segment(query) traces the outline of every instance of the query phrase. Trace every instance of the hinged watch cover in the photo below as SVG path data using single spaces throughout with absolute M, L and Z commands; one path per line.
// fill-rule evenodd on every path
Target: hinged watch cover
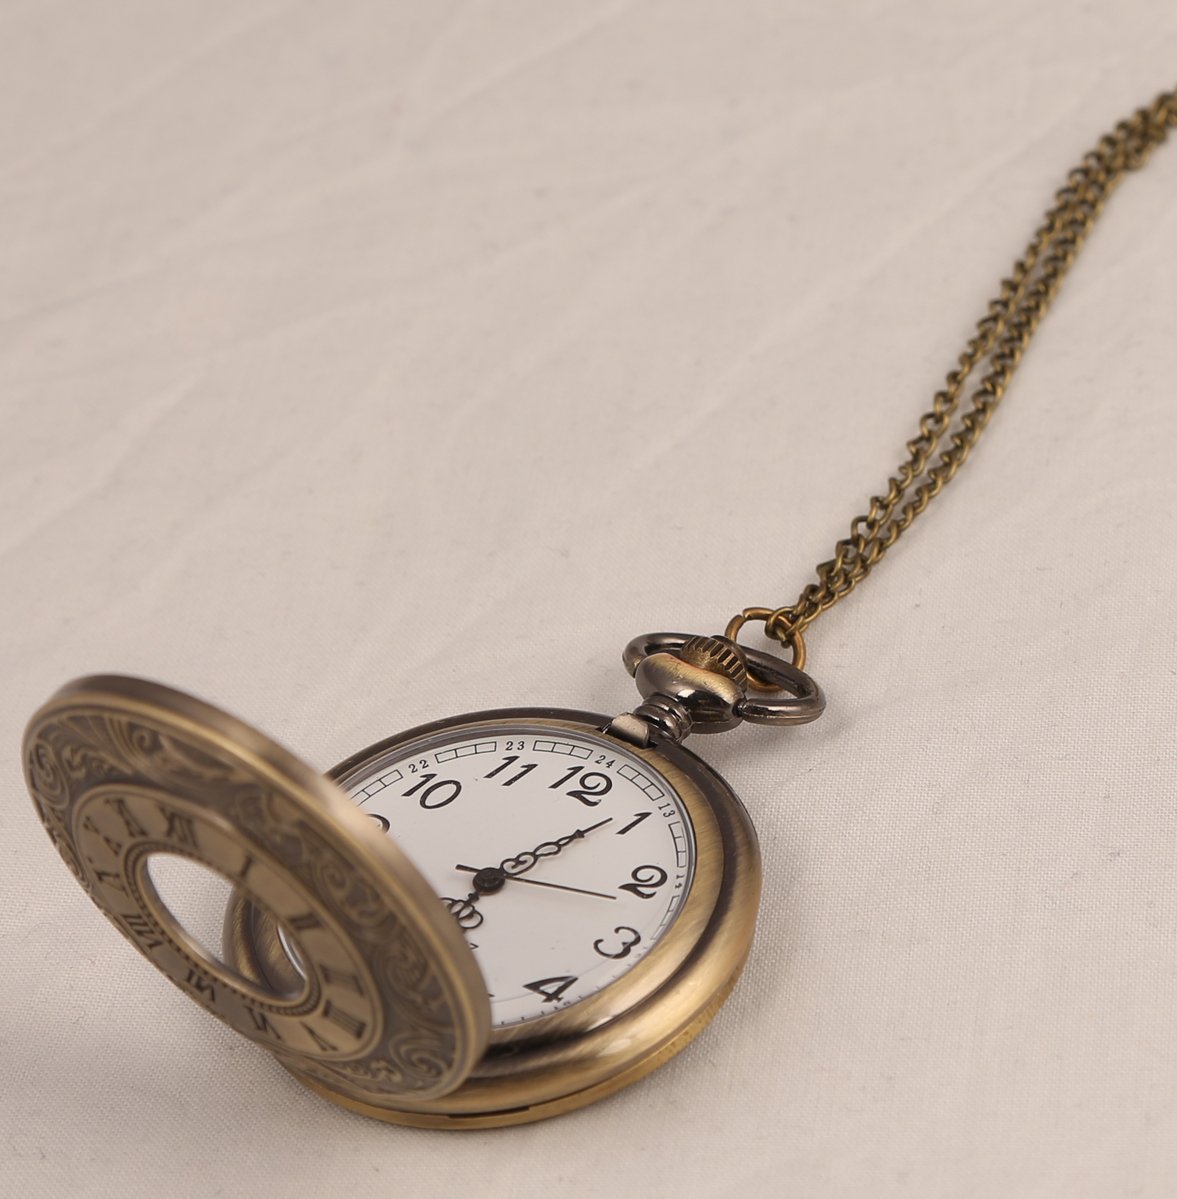
M 32 718 L 25 737 L 24 758 L 28 787 L 51 838 L 74 875 L 100 909 L 149 960 L 195 1001 L 300 1074 L 311 1076 L 327 1090 L 377 1107 L 444 1095 L 461 1084 L 485 1050 L 491 1020 L 485 984 L 458 927 L 402 852 L 365 818 L 334 784 L 255 729 L 191 696 L 144 680 L 100 675 L 67 684 Z M 274 917 L 297 950 L 298 968 L 286 993 L 238 974 L 199 945 L 174 918 L 152 883 L 147 864 L 156 853 L 180 855 L 216 871 Z

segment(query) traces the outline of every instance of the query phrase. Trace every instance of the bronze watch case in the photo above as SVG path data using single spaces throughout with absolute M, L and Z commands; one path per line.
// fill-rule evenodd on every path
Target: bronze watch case
M 724 780 L 697 757 L 665 737 L 624 747 L 649 763 L 673 785 L 693 825 L 697 854 L 693 883 L 680 911 L 646 958 L 602 990 L 547 1017 L 492 1034 L 485 983 L 459 929 L 409 859 L 361 813 L 343 791 L 350 777 L 374 759 L 446 730 L 478 731 L 513 721 L 578 732 L 611 744 L 608 716 L 535 707 L 478 713 L 422 726 L 364 749 L 323 777 L 254 728 L 184 693 L 141 679 L 100 675 L 64 686 L 31 720 L 25 742 L 26 779 L 42 822 L 78 881 L 118 929 L 190 998 L 268 1051 L 307 1087 L 348 1109 L 389 1122 L 431 1127 L 476 1128 L 529 1122 L 578 1108 L 634 1082 L 682 1049 L 709 1022 L 735 984 L 751 946 L 761 882 L 760 856 L 750 819 Z M 153 886 L 146 864 L 157 853 L 179 854 L 216 871 L 236 887 L 226 916 L 223 960 L 211 956 L 179 925 Z M 278 935 L 280 926 L 296 947 L 302 971 L 295 971 Z

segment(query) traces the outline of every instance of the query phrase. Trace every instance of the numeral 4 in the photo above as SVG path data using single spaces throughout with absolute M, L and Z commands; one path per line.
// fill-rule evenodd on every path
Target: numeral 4
M 568 989 L 578 981 L 577 976 L 556 976 L 538 980 L 525 984 L 525 988 L 543 996 L 545 1002 L 557 1002 Z

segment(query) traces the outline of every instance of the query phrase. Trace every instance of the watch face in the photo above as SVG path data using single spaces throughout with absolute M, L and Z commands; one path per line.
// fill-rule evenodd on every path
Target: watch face
M 622 976 L 648 954 L 674 921 L 691 887 L 696 841 L 686 809 L 663 774 L 616 739 L 586 730 L 547 727 L 521 718 L 438 731 L 394 746 L 350 766 L 338 781 L 363 812 L 409 856 L 463 931 L 488 985 L 493 1028 L 507 1028 L 548 1015 L 593 995 Z

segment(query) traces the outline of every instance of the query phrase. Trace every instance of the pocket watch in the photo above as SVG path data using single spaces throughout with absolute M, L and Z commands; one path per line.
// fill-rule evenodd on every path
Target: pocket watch
M 189 695 L 146 680 L 111 675 L 81 679 L 60 690 L 29 724 L 25 746 L 28 786 L 48 832 L 80 883 L 119 930 L 190 998 L 269 1051 L 304 1084 L 347 1108 L 391 1122 L 439 1127 L 478 1127 L 531 1121 L 584 1105 L 634 1081 L 685 1046 L 715 1014 L 738 978 L 751 944 L 762 872 L 755 834 L 743 807 L 719 775 L 679 743 L 691 731 L 720 731 L 742 720 L 795 725 L 818 717 L 825 701 L 809 675 L 771 655 L 742 649 L 727 638 L 662 633 L 635 639 L 624 654 L 645 699 L 633 712 L 613 718 L 546 707 L 472 713 L 410 730 L 362 750 L 322 777 L 262 733 Z M 177 855 L 214 870 L 233 885 L 221 956 L 213 957 L 171 912 L 153 882 L 149 864 L 157 854 Z M 749 674 L 773 694 L 748 695 Z
M 920 423 L 904 460 L 792 604 L 741 609 L 720 635 L 650 634 L 631 641 L 623 656 L 643 699 L 619 717 L 539 707 L 480 712 L 430 723 L 361 750 L 324 777 L 257 730 L 202 701 L 157 683 L 120 676 L 87 677 L 66 685 L 29 721 L 24 748 L 25 778 L 40 819 L 77 880 L 120 932 L 191 999 L 269 1052 L 306 1086 L 342 1106 L 392 1123 L 470 1129 L 527 1122 L 573 1110 L 632 1083 L 682 1049 L 713 1017 L 738 979 L 752 940 L 761 882 L 760 856 L 750 817 L 723 778 L 681 744 L 690 733 L 719 733 L 744 721 L 779 726 L 802 724 L 822 714 L 823 693 L 806 671 L 806 629 L 863 580 L 964 463 L 998 405 L 1017 362 L 1111 190 L 1177 125 L 1177 93 L 1171 91 L 1119 124 L 1075 167 Z M 232 885 L 220 955 L 209 953 L 170 910 L 152 881 L 151 862 L 159 855 L 176 855 L 215 870 Z M 784 648 L 787 658 L 745 647 L 737 638 L 750 620 Z M 962 412 L 965 383 L 982 363 L 988 364 Z

